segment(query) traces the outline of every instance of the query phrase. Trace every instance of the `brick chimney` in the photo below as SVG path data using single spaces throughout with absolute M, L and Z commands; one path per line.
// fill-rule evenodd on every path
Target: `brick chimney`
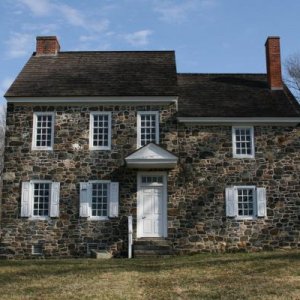
M 39 56 L 43 56 L 57 55 L 60 49 L 60 46 L 56 36 L 38 36 L 36 39 L 36 55 Z
M 281 70 L 280 46 L 280 38 L 276 36 L 272 36 L 267 38 L 267 40 L 265 44 L 266 50 L 266 54 L 267 74 L 269 86 L 271 90 L 278 90 L 283 89 L 283 84 Z

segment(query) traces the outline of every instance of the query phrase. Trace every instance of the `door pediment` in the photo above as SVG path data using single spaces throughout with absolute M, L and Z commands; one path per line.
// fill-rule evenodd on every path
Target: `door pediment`
M 127 157 L 125 158 L 126 164 L 128 168 L 147 169 L 170 169 L 175 167 L 177 163 L 178 159 L 175 155 L 153 143 L 149 143 L 136 151 Z

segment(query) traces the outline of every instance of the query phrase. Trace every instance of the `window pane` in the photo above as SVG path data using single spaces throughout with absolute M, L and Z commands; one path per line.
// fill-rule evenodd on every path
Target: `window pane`
M 39 115 L 38 117 L 37 115 L 36 130 L 35 134 L 36 136 L 36 146 L 37 146 L 51 147 L 52 130 L 53 116 L 51 115 Z
M 240 188 L 237 190 L 238 206 L 238 215 L 241 216 L 253 216 L 253 209 L 254 203 L 253 196 L 254 192 L 252 188 Z
M 33 209 L 34 207 L 33 214 L 35 216 L 48 216 L 49 214 L 50 193 L 51 185 L 50 183 L 35 183 L 34 186 Z
M 98 115 L 94 114 L 93 117 L 94 118 L 92 132 L 93 130 L 93 146 L 98 147 L 108 146 L 109 144 L 109 134 L 108 136 L 109 128 L 109 116 L 105 114 L 101 114 L 99 113 Z
M 249 128 L 245 129 L 235 129 L 234 134 L 235 132 L 235 141 L 236 153 L 234 154 L 241 155 L 245 155 L 250 156 L 253 154 L 252 151 L 252 133 L 251 135 L 252 130 Z
M 107 183 L 93 183 L 92 186 L 92 216 L 107 216 L 108 194 L 108 188 L 109 184 Z
M 151 142 L 156 142 L 156 125 L 158 121 L 157 119 L 157 115 L 156 114 L 152 114 L 148 113 L 150 114 L 143 114 L 139 117 L 141 117 L 141 129 L 140 127 L 141 133 L 141 142 L 140 140 L 141 146 L 143 146 Z

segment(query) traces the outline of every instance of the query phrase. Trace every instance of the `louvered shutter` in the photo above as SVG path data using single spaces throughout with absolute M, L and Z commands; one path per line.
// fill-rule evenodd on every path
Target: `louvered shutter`
M 109 209 L 109 217 L 118 217 L 119 211 L 119 183 L 117 182 L 111 182 L 110 185 L 110 190 Z
M 58 182 L 52 182 L 51 187 L 51 195 L 50 212 L 50 217 L 59 217 L 59 207 L 60 189 L 60 183 Z
M 30 186 L 31 186 L 30 182 L 22 182 L 21 202 L 21 217 L 29 217 L 31 216 L 30 193 Z
M 257 216 L 260 217 L 265 217 L 267 215 L 266 202 L 266 189 L 264 188 L 257 188 Z
M 227 187 L 225 191 L 226 203 L 226 216 L 231 217 L 236 217 L 237 215 L 237 205 L 235 197 L 235 189 L 232 187 L 228 188 Z
M 89 194 L 90 184 L 86 182 L 81 182 L 80 185 L 80 217 L 89 217 Z

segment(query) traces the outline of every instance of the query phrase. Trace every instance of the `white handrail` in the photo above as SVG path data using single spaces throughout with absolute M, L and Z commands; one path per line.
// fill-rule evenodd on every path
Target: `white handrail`
M 132 215 L 128 216 L 128 257 L 129 259 L 132 258 L 132 252 L 133 236 L 133 231 L 132 216 L 130 216 Z

